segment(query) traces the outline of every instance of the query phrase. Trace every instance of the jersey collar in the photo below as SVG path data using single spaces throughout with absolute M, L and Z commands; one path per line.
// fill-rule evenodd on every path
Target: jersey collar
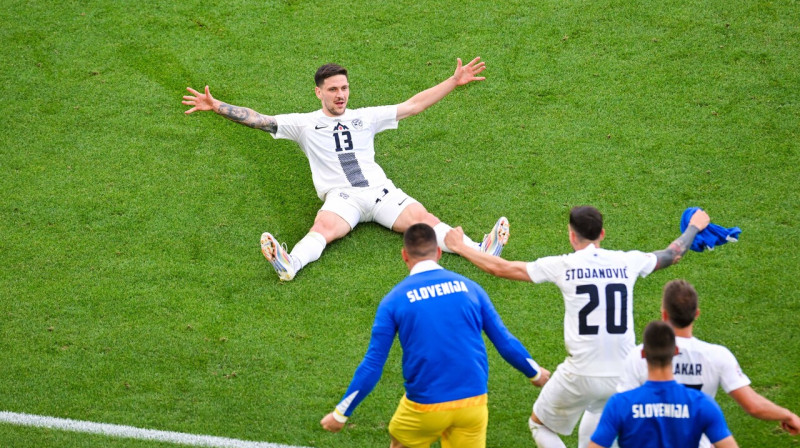
M 589 243 L 586 247 L 575 252 L 581 252 L 585 251 L 590 252 L 595 251 L 599 248 L 593 243 Z
M 443 269 L 438 263 L 432 260 L 424 260 L 417 263 L 411 270 L 409 275 L 414 275 L 420 273 L 439 269 Z

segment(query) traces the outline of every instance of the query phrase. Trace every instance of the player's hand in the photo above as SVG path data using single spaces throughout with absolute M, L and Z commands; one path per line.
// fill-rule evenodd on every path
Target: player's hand
M 710 222 L 710 218 L 708 214 L 702 209 L 698 209 L 692 216 L 690 220 L 689 225 L 693 225 L 701 231 L 707 227 Z
M 341 423 L 337 421 L 334 417 L 332 412 L 323 417 L 320 422 L 321 426 L 326 430 L 330 432 L 336 433 L 342 430 L 345 424 L 346 423 Z
M 185 105 L 194 106 L 185 112 L 185 114 L 190 114 L 196 111 L 203 111 L 214 110 L 214 104 L 216 100 L 211 96 L 209 86 L 205 85 L 204 93 L 200 93 L 188 86 L 187 89 L 192 95 L 187 95 L 183 97 L 184 101 L 181 102 Z
M 550 376 L 550 371 L 540 366 L 540 371 L 541 373 L 538 379 L 535 381 L 531 379 L 531 383 L 537 387 L 541 387 L 549 380 Z
M 452 251 L 459 254 L 459 251 L 463 246 L 464 233 L 462 228 L 459 226 L 448 231 L 445 237 L 444 241 L 446 246 Z
M 486 69 L 485 62 L 480 62 L 480 57 L 476 57 L 466 65 L 462 65 L 462 60 L 457 57 L 457 67 L 453 76 L 458 86 L 466 84 L 473 81 L 480 81 L 485 80 L 485 77 L 480 77 L 476 76 Z
M 786 431 L 792 435 L 796 435 L 800 434 L 800 418 L 796 414 L 792 413 L 790 417 L 786 419 L 781 422 L 781 427 Z

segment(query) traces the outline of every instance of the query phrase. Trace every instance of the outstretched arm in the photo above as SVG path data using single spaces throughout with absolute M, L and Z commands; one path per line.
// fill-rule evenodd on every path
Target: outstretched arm
M 445 237 L 445 245 L 455 253 L 462 256 L 482 270 L 492 275 L 503 278 L 522 281 L 532 281 L 527 270 L 527 263 L 519 261 L 508 261 L 500 257 L 479 251 L 467 246 L 463 241 L 464 237 L 463 229 L 459 226 L 449 231 Z
M 187 89 L 192 95 L 184 95 L 182 103 L 193 107 L 184 113 L 190 114 L 196 111 L 206 111 L 210 110 L 232 121 L 257 129 L 272 133 L 277 132 L 277 122 L 274 117 L 261 114 L 251 109 L 227 104 L 213 98 L 210 93 L 209 87 L 205 86 L 204 93 L 200 93 L 188 86 Z
M 383 367 L 389 354 L 397 329 L 386 307 L 380 304 L 377 311 L 367 352 L 358 367 L 344 396 L 334 410 L 323 417 L 320 422 L 321 426 L 327 431 L 336 432 L 340 431 L 355 408 L 370 393 L 377 383 L 382 373 Z
M 476 57 L 466 65 L 462 65 L 461 59 L 457 58 L 457 66 L 454 75 L 435 86 L 421 92 L 415 95 L 406 101 L 397 105 L 397 121 L 418 114 L 439 101 L 457 87 L 471 82 L 484 80 L 486 78 L 475 76 L 485 70 L 485 62 L 480 62 L 480 57 Z
M 728 393 L 749 415 L 762 420 L 780 421 L 783 429 L 793 435 L 800 433 L 800 417 L 788 410 L 774 403 L 768 399 L 762 396 L 749 386 L 745 386 Z
M 656 251 L 652 253 L 657 256 L 657 263 L 654 270 L 662 269 L 677 263 L 688 250 L 691 246 L 696 235 L 707 227 L 710 221 L 708 214 L 702 210 L 697 210 L 692 216 L 686 230 L 664 250 Z
M 506 362 L 527 376 L 534 386 L 542 387 L 549 380 L 550 372 L 540 366 L 533 359 L 528 351 L 516 337 L 506 327 L 488 296 L 479 292 L 478 298 L 481 302 L 481 311 L 483 323 L 483 330 Z

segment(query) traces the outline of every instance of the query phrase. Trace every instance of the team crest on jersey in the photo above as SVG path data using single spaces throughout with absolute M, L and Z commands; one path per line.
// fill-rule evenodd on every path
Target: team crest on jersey
M 356 129 L 361 129 L 363 128 L 363 124 L 362 120 L 361 120 L 357 118 L 357 119 L 352 120 L 351 125 Z
M 346 200 L 347 198 L 348 200 L 349 196 L 347 193 L 341 192 L 340 191 L 339 196 Z
M 336 126 L 334 127 L 334 131 L 346 130 L 350 128 L 347 127 L 340 123 L 342 122 L 338 122 Z

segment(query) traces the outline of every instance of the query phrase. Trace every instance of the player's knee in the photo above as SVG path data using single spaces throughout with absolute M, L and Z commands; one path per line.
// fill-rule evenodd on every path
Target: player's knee
M 414 207 L 411 211 L 411 220 L 414 224 L 419 223 L 423 223 L 433 227 L 441 221 L 438 218 L 429 212 L 423 207 L 421 205 L 418 207 Z
M 349 224 L 343 219 L 337 216 L 332 216 L 320 213 L 315 220 L 309 232 L 315 232 L 320 234 L 329 242 L 343 237 L 351 230 Z

